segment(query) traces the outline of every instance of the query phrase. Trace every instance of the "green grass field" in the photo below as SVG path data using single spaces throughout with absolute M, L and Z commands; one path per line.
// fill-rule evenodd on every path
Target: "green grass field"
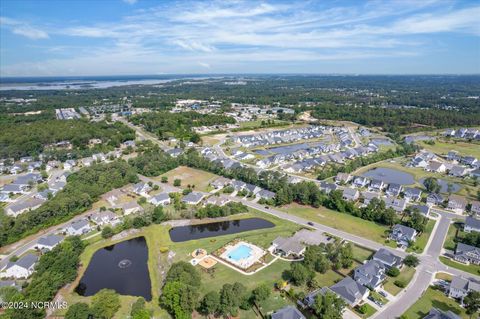
M 350 215 L 337 212 L 323 207 L 317 208 L 295 204 L 290 204 L 279 209 L 290 214 L 298 216 L 337 229 L 384 244 L 387 237 L 388 227 Z
M 365 314 L 361 314 L 356 306 L 353 310 L 360 318 L 368 318 L 374 314 L 378 311 L 369 304 L 365 304 L 367 309 L 366 313 Z
M 420 319 L 425 317 L 428 313 L 432 307 L 434 307 L 443 311 L 451 311 L 457 314 L 462 318 L 470 318 L 466 314 L 464 309 L 453 299 L 447 297 L 442 291 L 436 290 L 430 287 L 426 290 L 421 298 L 403 314 L 409 319 Z
M 479 158 L 480 156 L 480 148 L 478 144 L 461 141 L 448 141 L 444 139 L 440 140 L 436 140 L 434 145 L 430 145 L 422 141 L 418 142 L 419 146 L 440 155 L 448 154 L 447 153 L 452 150 L 458 151 L 460 155 L 465 156 L 470 155 L 468 156 L 473 156 Z
M 404 266 L 401 270 L 400 275 L 397 277 L 391 277 L 387 276 L 387 279 L 384 284 L 383 287 L 386 291 L 393 295 L 397 295 L 400 291 L 404 289 L 399 287 L 393 283 L 397 280 L 404 281 L 407 287 L 408 284 L 412 279 L 415 273 L 415 268 Z
M 443 247 L 446 249 L 454 251 L 456 247 L 456 244 L 455 239 L 458 238 L 462 238 L 465 233 L 461 230 L 463 230 L 463 223 L 457 222 L 455 222 L 449 226 L 448 232 Z
M 425 228 L 425 231 L 416 239 L 414 247 L 416 247 L 416 249 L 411 249 L 410 247 L 406 250 L 409 252 L 414 251 L 418 253 L 422 253 L 424 249 L 427 244 L 431 234 L 435 225 L 435 221 L 433 220 L 429 220 Z
M 168 179 L 168 183 L 172 185 L 175 179 L 181 179 L 181 188 L 185 188 L 189 185 L 195 185 L 194 190 L 208 192 L 209 190 L 209 183 L 214 180 L 219 176 L 208 172 L 187 167 L 183 166 L 180 166 L 164 174 L 154 178 L 156 180 L 161 181 L 161 177 L 166 176 Z
M 458 269 L 478 276 L 480 273 L 480 265 L 469 264 L 469 265 L 457 262 L 453 260 L 446 257 L 440 256 L 439 258 L 442 263 L 450 267 L 456 268 Z

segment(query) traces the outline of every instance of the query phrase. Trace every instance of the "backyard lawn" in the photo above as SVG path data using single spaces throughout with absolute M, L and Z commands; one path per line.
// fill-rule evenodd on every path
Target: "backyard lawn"
M 469 264 L 469 265 L 457 262 L 449 258 L 442 256 L 438 257 L 442 263 L 450 267 L 456 268 L 458 269 L 478 276 L 480 273 L 480 265 Z
M 459 222 L 455 222 L 450 225 L 448 231 L 444 244 L 444 248 L 450 250 L 454 251 L 456 247 L 456 243 L 455 239 L 458 238 L 462 238 L 465 233 L 461 230 L 463 230 L 463 223 Z
M 164 174 L 154 178 L 156 180 L 161 181 L 161 177 L 166 176 L 168 179 L 168 183 L 173 185 L 175 179 L 181 179 L 181 188 L 185 188 L 189 185 L 195 185 L 194 190 L 207 192 L 211 190 L 208 184 L 219 176 L 205 171 L 187 167 L 183 166 L 180 166 Z
M 428 313 L 432 307 L 434 307 L 443 311 L 451 311 L 457 314 L 462 318 L 469 318 L 466 314 L 464 309 L 453 299 L 447 297 L 442 291 L 433 289 L 432 287 L 429 287 L 424 293 L 422 297 L 404 313 L 404 316 L 409 319 L 417 319 L 424 318 Z
M 388 236 L 387 234 L 389 229 L 388 227 L 350 215 L 337 212 L 324 207 L 316 208 L 294 204 L 290 204 L 280 208 L 281 210 L 291 214 L 337 229 L 362 237 L 384 244 Z
M 368 318 L 374 314 L 376 313 L 376 309 L 369 304 L 365 303 L 367 311 L 363 314 L 359 312 L 358 307 L 353 308 L 353 311 L 361 318 Z
M 387 276 L 387 279 L 383 286 L 384 290 L 388 292 L 393 295 L 397 295 L 400 291 L 404 289 L 399 287 L 394 284 L 394 282 L 398 280 L 404 282 L 406 287 L 412 279 L 415 273 L 415 268 L 404 266 L 401 270 L 400 275 L 397 277 L 391 277 Z
M 425 231 L 416 239 L 414 247 L 416 247 L 416 249 L 407 248 L 407 252 L 415 251 L 419 253 L 423 252 L 424 249 L 427 244 L 433 229 L 435 225 L 435 220 L 429 220 L 425 228 Z

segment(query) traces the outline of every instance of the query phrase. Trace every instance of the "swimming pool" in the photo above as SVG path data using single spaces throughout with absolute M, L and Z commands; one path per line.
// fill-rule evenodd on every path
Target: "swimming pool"
M 239 260 L 246 259 L 250 257 L 252 253 L 252 248 L 246 245 L 242 245 L 244 244 L 240 245 L 229 253 L 228 258 L 238 262 Z

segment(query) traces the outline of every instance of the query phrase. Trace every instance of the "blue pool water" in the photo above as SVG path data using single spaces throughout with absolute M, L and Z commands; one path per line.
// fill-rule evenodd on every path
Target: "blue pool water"
M 228 257 L 233 260 L 236 261 L 237 261 L 248 258 L 251 254 L 252 249 L 249 247 L 245 245 L 241 245 L 231 251 Z

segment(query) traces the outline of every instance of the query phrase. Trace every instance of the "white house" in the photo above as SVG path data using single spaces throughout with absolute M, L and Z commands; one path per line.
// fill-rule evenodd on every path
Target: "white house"
M 468 233 L 475 232 L 480 232 L 480 220 L 470 216 L 467 216 L 465 222 L 464 227 L 464 231 Z
M 112 212 L 107 210 L 108 211 L 99 211 L 95 212 L 90 215 L 90 220 L 94 223 L 99 226 L 109 225 L 114 226 L 120 223 L 121 221 L 118 216 L 118 215 Z
M 50 250 L 52 249 L 60 243 L 64 238 L 65 237 L 61 236 L 52 234 L 51 235 L 45 236 L 40 238 L 35 246 L 36 249 L 43 250 Z
M 91 228 L 89 223 L 86 219 L 82 219 L 73 222 L 67 226 L 64 230 L 67 234 L 72 236 L 85 234 L 86 233 L 90 232 Z
M 33 273 L 35 265 L 39 258 L 35 255 L 30 253 L 25 255 L 19 259 L 15 262 L 9 261 L 7 265 L 2 274 L 2 277 L 12 278 L 27 278 Z
M 148 202 L 156 206 L 160 205 L 165 206 L 170 204 L 172 202 L 168 193 L 160 193 L 160 194 L 153 196 L 148 200 Z
M 145 197 L 149 197 L 149 194 L 148 194 L 151 190 L 152 189 L 147 183 L 139 182 L 133 186 L 133 192 L 138 195 Z
M 135 201 L 131 201 L 121 205 L 120 209 L 121 207 L 122 211 L 123 209 L 124 215 L 128 215 L 139 212 L 143 210 L 142 206 L 141 206 Z

